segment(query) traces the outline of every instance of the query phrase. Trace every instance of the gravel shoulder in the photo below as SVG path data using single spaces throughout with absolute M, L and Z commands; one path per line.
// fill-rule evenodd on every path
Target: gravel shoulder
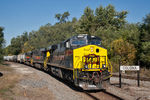
M 137 86 L 137 80 L 130 79 L 126 79 L 122 78 L 122 86 L 123 87 L 119 88 L 119 77 L 112 77 L 111 80 L 110 79 L 112 85 L 108 88 L 108 90 L 117 95 L 119 95 L 124 98 L 126 99 L 135 100 L 150 100 L 150 81 L 140 81 L 140 87 Z

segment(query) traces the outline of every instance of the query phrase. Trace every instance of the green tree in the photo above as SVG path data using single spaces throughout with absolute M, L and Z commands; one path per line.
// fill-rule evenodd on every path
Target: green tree
M 77 22 L 77 18 L 75 17 L 73 17 L 72 20 L 73 23 L 76 23 Z
M 22 35 L 18 36 L 15 38 L 15 37 L 11 39 L 11 44 L 5 48 L 5 54 L 8 55 L 19 55 L 17 54 L 22 53 L 22 50 L 24 46 L 24 43 L 29 40 L 29 37 L 27 32 L 24 32 Z
M 3 50 L 4 38 L 4 33 L 3 32 L 4 28 L 2 27 L 0 27 L 0 63 L 3 57 Z
M 123 11 L 119 12 L 116 11 L 114 6 L 110 5 L 106 6 L 105 8 L 101 6 L 98 8 L 96 8 L 95 13 L 96 17 L 95 15 L 96 19 L 95 17 L 96 24 L 98 28 L 100 27 L 104 27 L 106 30 L 108 27 L 117 28 L 121 28 L 126 22 L 125 17 L 126 19 L 127 11 Z
M 59 22 L 61 18 L 61 13 L 60 15 L 59 13 L 55 15 L 55 17 Z
M 144 21 L 141 26 L 140 31 L 141 31 L 140 35 L 139 50 L 139 60 L 141 61 L 141 65 L 143 66 L 147 66 L 145 67 L 150 68 L 149 66 L 150 64 L 150 14 L 147 14 L 143 21 Z
M 115 6 L 109 5 L 108 6 L 104 8 L 105 7 L 100 6 L 98 9 L 97 7 L 94 14 L 94 11 L 90 9 L 92 8 L 87 7 L 85 8 L 84 13 L 79 20 L 78 24 L 76 25 L 76 29 L 78 33 L 81 33 L 90 34 L 97 35 L 94 33 L 100 29 L 104 29 L 106 30 L 111 28 L 112 30 L 113 31 L 121 29 L 125 25 L 126 21 L 125 19 L 127 14 L 127 11 L 125 11 L 117 12 L 114 7 Z
M 67 19 L 68 21 L 68 16 L 70 16 L 69 12 L 64 12 L 62 15 L 60 22 L 63 23 L 65 22 L 65 24 Z
M 59 22 L 57 23 L 66 23 L 68 19 L 68 16 L 70 16 L 70 14 L 67 10 L 67 12 L 65 12 L 62 14 L 59 13 L 55 15 L 55 17 Z
M 86 7 L 84 11 L 84 13 L 79 20 L 79 21 L 76 27 L 77 33 L 86 34 L 90 34 L 94 32 L 93 30 L 94 24 L 94 14 L 92 9 L 88 7 Z

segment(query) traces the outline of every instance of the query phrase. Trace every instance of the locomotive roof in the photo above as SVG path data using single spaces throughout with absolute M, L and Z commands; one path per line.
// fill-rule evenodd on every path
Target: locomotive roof
M 32 53 L 32 51 L 28 51 L 30 52 L 26 52 L 28 53 Z
M 87 34 L 79 34 L 77 35 L 76 35 L 64 41 L 65 42 L 71 39 L 86 38 L 89 39 L 91 38 L 92 39 L 98 39 L 102 40 L 100 38 L 96 36 L 92 36 Z

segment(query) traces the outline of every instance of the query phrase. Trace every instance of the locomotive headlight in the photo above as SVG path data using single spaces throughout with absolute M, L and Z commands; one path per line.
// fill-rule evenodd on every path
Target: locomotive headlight
M 107 66 L 104 64 L 103 63 L 102 68 L 105 68 Z
M 83 66 L 86 68 L 84 69 L 88 69 L 88 65 Z

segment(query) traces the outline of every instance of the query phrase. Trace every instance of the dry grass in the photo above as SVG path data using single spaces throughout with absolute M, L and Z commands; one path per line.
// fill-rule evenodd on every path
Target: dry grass
M 0 72 L 3 74 L 0 78 L 0 100 L 13 100 L 12 96 L 13 96 L 14 93 L 13 93 L 12 89 L 18 81 L 20 77 L 21 76 L 19 76 L 15 73 L 14 73 L 12 68 L 11 68 L 7 65 L 0 65 Z
M 150 79 L 150 69 L 142 68 L 141 68 L 140 72 L 142 76 L 149 77 Z

